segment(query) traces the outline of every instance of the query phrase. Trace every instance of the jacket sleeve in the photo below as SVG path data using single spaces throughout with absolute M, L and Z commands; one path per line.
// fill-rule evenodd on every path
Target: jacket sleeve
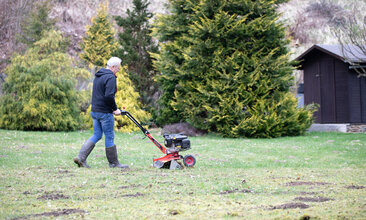
M 104 97 L 105 95 L 105 101 L 106 105 L 110 107 L 112 110 L 113 111 L 117 110 L 117 106 L 115 101 L 116 85 L 116 79 L 114 76 L 107 79 L 106 83 L 105 92 Z

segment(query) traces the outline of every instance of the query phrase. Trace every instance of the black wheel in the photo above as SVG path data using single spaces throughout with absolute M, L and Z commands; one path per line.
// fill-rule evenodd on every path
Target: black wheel
M 187 167 L 193 167 L 195 165 L 196 161 L 195 157 L 191 155 L 186 155 L 183 159 L 184 165 Z

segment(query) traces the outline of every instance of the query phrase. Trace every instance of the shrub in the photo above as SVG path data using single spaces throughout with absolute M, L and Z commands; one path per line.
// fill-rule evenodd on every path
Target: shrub
M 66 44 L 60 32 L 51 30 L 43 34 L 42 38 L 33 45 L 33 47 L 27 50 L 24 55 L 15 55 L 11 60 L 11 64 L 7 67 L 5 71 L 8 76 L 3 86 L 4 96 L 0 98 L 0 127 L 7 129 L 30 130 L 41 130 L 54 131 L 63 130 L 65 131 L 78 129 L 80 122 L 77 95 L 75 88 L 76 77 L 84 77 L 89 74 L 87 70 L 83 69 L 75 68 L 71 57 L 65 53 Z

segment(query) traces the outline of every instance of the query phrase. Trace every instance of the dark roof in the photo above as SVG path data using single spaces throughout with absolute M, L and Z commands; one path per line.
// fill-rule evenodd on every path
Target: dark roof
M 317 50 L 321 51 L 330 55 L 345 62 L 361 63 L 365 63 L 366 61 L 366 54 L 362 52 L 360 48 L 354 45 L 348 45 L 344 46 L 344 50 L 341 45 L 331 45 L 317 44 L 315 45 L 314 45 L 294 60 L 300 61 L 304 59 L 309 53 L 316 49 Z M 364 45 L 364 51 L 366 51 L 366 45 Z

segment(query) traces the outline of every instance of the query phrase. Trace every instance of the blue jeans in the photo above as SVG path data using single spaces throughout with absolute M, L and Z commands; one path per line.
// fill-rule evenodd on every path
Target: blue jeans
M 93 126 L 94 132 L 93 136 L 88 140 L 92 141 L 95 145 L 102 137 L 104 131 L 105 137 L 105 146 L 106 148 L 114 146 L 114 123 L 115 123 L 113 114 L 111 113 L 91 112 L 91 116 L 93 119 Z

